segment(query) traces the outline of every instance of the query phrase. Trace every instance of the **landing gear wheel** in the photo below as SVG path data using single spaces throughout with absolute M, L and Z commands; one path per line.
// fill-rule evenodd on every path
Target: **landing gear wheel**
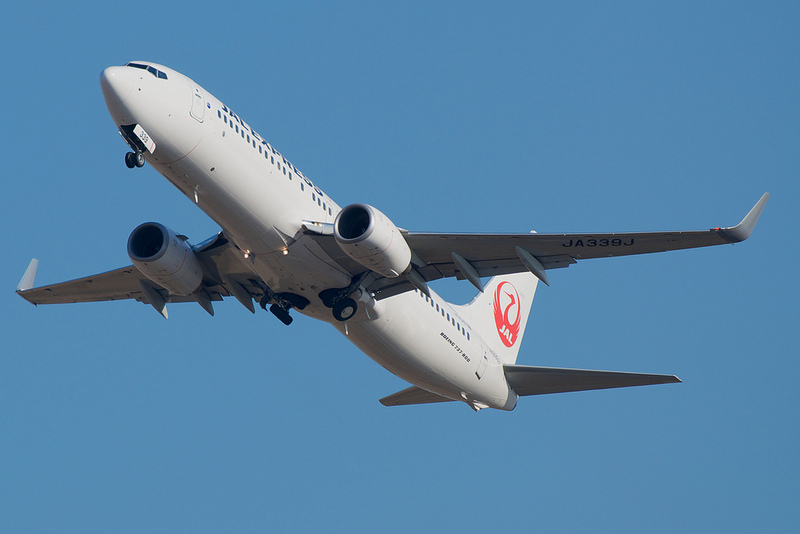
M 270 312 L 274 314 L 282 323 L 288 326 L 292 323 L 293 319 L 290 315 L 288 311 L 277 304 L 272 304 L 270 307 Z
M 142 168 L 145 164 L 145 158 L 143 152 L 138 151 L 136 152 L 130 152 L 126 153 L 125 158 L 126 167 L 131 168 L 137 167 Z
M 340 322 L 346 321 L 354 316 L 358 307 L 357 303 L 352 298 L 345 298 L 338 302 L 333 308 L 333 317 Z

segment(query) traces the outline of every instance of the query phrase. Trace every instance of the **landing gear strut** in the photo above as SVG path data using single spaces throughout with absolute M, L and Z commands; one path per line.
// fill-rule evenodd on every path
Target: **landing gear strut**
M 145 160 L 144 153 L 140 151 L 130 152 L 126 153 L 125 158 L 126 167 L 131 168 L 138 167 L 140 168 L 144 166 Z

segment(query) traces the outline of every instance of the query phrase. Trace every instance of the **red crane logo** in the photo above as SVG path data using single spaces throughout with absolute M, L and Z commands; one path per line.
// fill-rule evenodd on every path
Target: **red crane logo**
M 518 336 L 521 322 L 521 309 L 519 296 L 515 287 L 509 282 L 501 282 L 495 291 L 493 304 L 494 308 L 494 316 L 499 336 L 501 340 L 506 347 L 512 347 L 516 341 Z

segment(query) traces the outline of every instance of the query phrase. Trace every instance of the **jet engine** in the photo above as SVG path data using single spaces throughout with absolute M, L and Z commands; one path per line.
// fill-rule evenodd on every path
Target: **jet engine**
M 387 277 L 396 278 L 407 271 L 411 262 L 411 251 L 400 231 L 387 216 L 374 207 L 364 204 L 351 204 L 340 211 L 334 222 L 334 235 L 338 244 L 349 257 L 371 270 Z
M 173 294 L 185 296 L 194 293 L 201 285 L 203 278 L 202 267 L 192 248 L 187 242 L 187 238 L 158 223 L 150 222 L 139 225 L 130 235 L 127 246 L 129 256 L 136 268 L 149 279 Z

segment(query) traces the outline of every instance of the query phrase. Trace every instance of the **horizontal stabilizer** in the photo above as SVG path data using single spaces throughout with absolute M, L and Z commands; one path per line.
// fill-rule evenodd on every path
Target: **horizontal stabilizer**
M 504 365 L 504 371 L 509 384 L 519 396 L 524 396 L 588 390 L 602 389 L 681 382 L 679 378 L 673 375 L 644 374 L 636 373 L 589 370 L 510 365 Z
M 452 400 L 430 392 L 416 386 L 413 386 L 399 392 L 381 399 L 380 402 L 385 406 L 392 406 L 446 402 Z

